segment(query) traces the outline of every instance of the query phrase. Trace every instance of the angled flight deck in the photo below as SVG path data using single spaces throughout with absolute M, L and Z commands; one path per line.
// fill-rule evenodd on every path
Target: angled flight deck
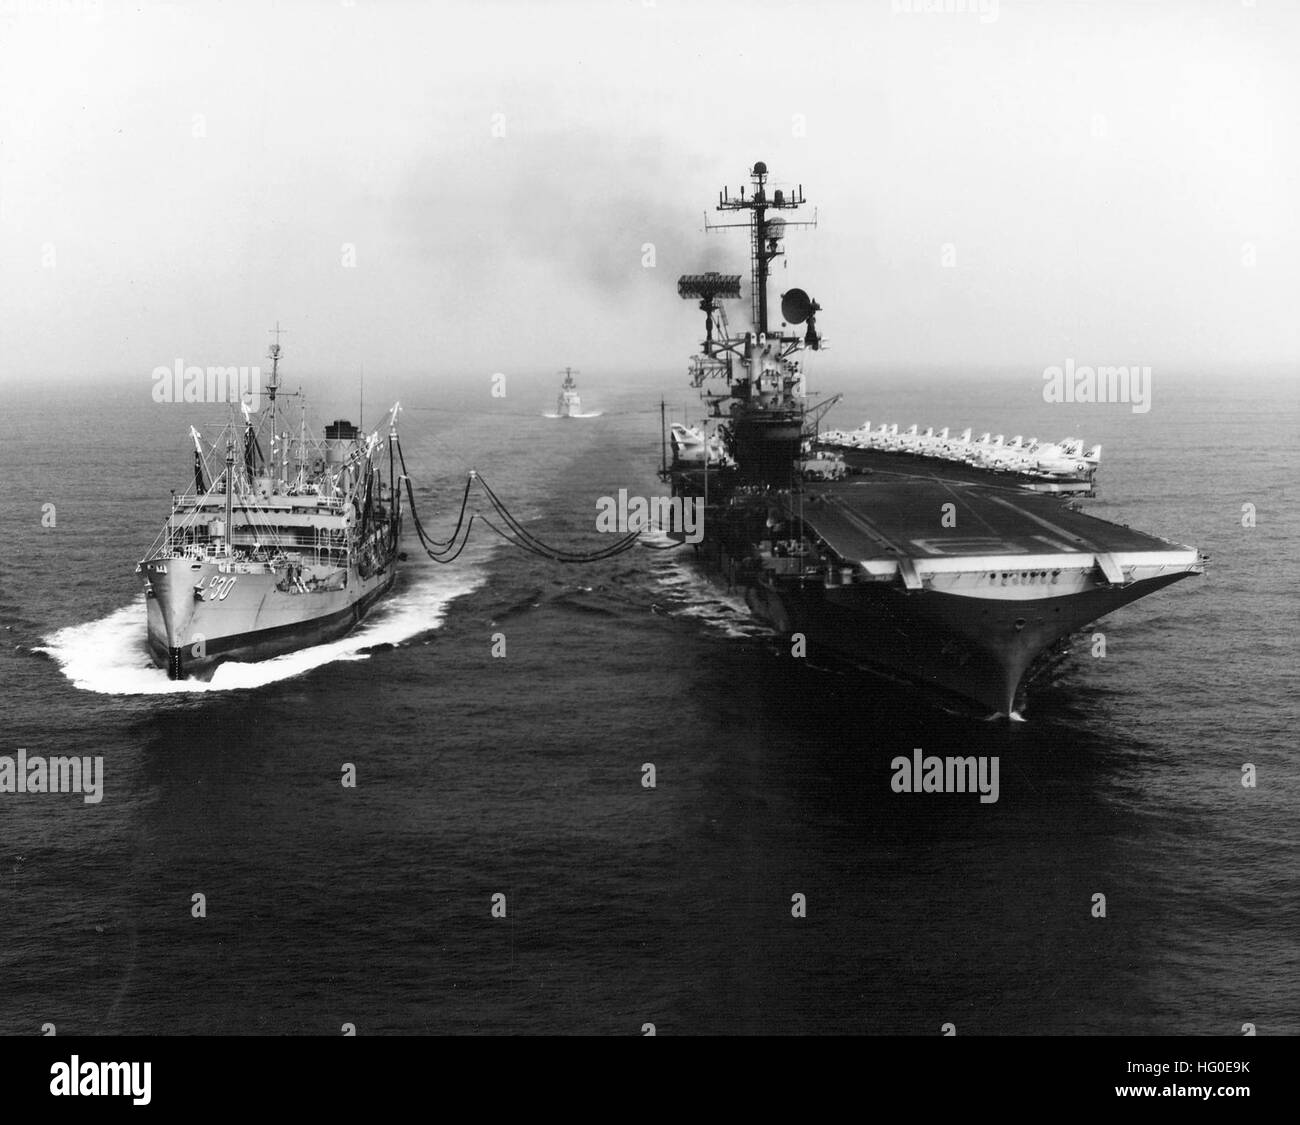
M 964 570 L 996 570 L 1013 562 L 1019 571 L 1036 558 L 1040 567 L 1079 566 L 1083 555 L 1115 585 L 1125 580 L 1110 567 L 1130 568 L 1169 565 L 1184 569 L 1197 561 L 1195 549 L 1064 507 L 1059 500 L 1022 491 L 916 477 L 879 480 L 861 478 L 829 484 L 791 495 L 786 507 L 790 515 L 801 517 L 806 529 L 816 534 L 846 564 L 860 564 L 873 574 L 888 573 L 899 559 L 913 560 L 930 572 L 950 572 L 959 561 Z

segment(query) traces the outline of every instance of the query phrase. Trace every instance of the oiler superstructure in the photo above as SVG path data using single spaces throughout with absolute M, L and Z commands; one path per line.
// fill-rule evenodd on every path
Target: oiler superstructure
M 218 440 L 205 449 L 200 433 L 191 426 L 195 449 L 193 482 L 181 495 L 173 495 L 171 511 L 157 541 L 137 567 L 145 579 L 148 646 L 152 659 L 174 679 L 208 676 L 219 662 L 260 660 L 334 639 L 348 632 L 394 583 L 402 516 L 399 490 L 394 487 L 393 450 L 399 405 L 388 415 L 387 442 L 341 418 L 325 427 L 323 439 L 309 435 L 301 393 L 284 394 L 279 381 L 280 344 L 271 347 L 272 368 L 265 409 L 256 415 L 245 401 Z M 296 420 L 284 409 L 283 398 L 299 398 Z M 387 477 L 380 465 L 387 456 Z
M 1036 465 L 1009 478 L 955 456 L 886 457 L 887 469 L 837 480 L 807 481 L 802 451 L 816 443 L 819 421 L 835 399 L 809 406 L 800 355 L 823 348 L 815 318 L 821 307 L 799 288 L 781 295 L 782 325 L 770 324 L 767 290 L 769 262 L 781 255 L 787 228 L 779 213 L 804 205 L 803 187 L 775 190 L 761 161 L 752 167 L 750 191 L 719 194 L 718 210 L 748 213 L 748 227 L 751 252 L 750 325 L 733 333 L 721 302 L 741 297 L 741 276 L 715 273 L 682 276 L 677 284 L 680 297 L 697 301 L 706 318 L 702 350 L 690 361 L 691 382 L 700 389 L 725 449 L 712 456 L 706 430 L 674 432 L 674 457 L 661 468 L 675 496 L 699 498 L 704 508 L 704 536 L 696 550 L 743 590 L 750 608 L 782 634 L 801 634 L 809 649 L 833 653 L 868 669 L 986 712 L 1019 719 L 1027 686 L 1056 663 L 1074 632 L 1118 607 L 1204 569 L 1196 549 L 1088 516 L 1062 503 L 1070 488 L 1032 488 L 1052 481 Z M 1096 463 L 1080 473 L 1090 493 Z

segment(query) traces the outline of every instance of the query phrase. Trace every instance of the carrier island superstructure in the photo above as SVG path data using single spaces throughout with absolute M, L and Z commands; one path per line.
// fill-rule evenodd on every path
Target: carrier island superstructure
M 801 356 L 823 346 L 815 320 L 822 307 L 800 288 L 781 294 L 779 323 L 770 310 L 767 289 L 770 263 L 782 254 L 787 228 L 800 226 L 781 217 L 805 204 L 802 186 L 776 189 L 761 161 L 751 169 L 749 191 L 719 193 L 717 208 L 744 220 L 716 225 L 748 228 L 751 261 L 749 325 L 733 331 L 723 302 L 741 298 L 741 275 L 710 273 L 682 276 L 677 291 L 705 313 L 705 338 L 689 369 L 724 447 L 710 454 L 711 434 L 677 426 L 661 472 L 675 496 L 699 497 L 704 506 L 704 536 L 696 551 L 744 591 L 750 608 L 783 635 L 802 634 L 808 646 L 985 712 L 1019 719 L 1027 686 L 1054 664 L 1074 632 L 1121 606 L 1204 569 L 1198 550 L 1083 514 L 1062 498 L 1092 490 L 1096 466 L 1081 457 L 1077 471 L 1019 461 L 1010 476 L 958 456 L 934 457 L 929 450 L 898 448 L 883 451 L 868 472 L 811 482 L 803 470 L 827 404 L 808 404 Z M 1073 478 L 1077 488 L 1061 487 L 1063 476 Z
M 256 414 L 243 402 L 218 440 L 205 449 L 200 433 L 191 426 L 194 451 L 193 481 L 182 495 L 173 495 L 171 511 L 156 542 L 137 567 L 145 582 L 148 650 L 154 662 L 176 679 L 208 676 L 219 662 L 260 660 L 338 638 L 350 630 L 394 583 L 402 514 L 392 463 L 398 405 L 388 414 L 386 441 L 378 430 L 367 435 L 349 421 L 340 419 L 326 426 L 322 440 L 309 433 L 300 392 L 284 393 L 279 381 L 279 336 L 269 355 L 272 365 L 265 409 Z M 299 410 L 285 410 L 284 399 L 297 397 Z M 387 454 L 387 477 L 379 462 Z

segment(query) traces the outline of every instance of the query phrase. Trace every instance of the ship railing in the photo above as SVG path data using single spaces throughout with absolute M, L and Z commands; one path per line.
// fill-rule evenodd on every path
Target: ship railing
M 351 551 L 346 531 L 342 529 L 316 527 L 314 531 L 314 537 L 308 546 L 316 565 L 347 566 L 350 561 Z
M 349 502 L 349 496 L 341 492 L 337 495 L 322 495 L 313 488 L 302 490 L 275 490 L 265 496 L 259 491 L 243 486 L 236 486 L 235 502 L 241 509 L 269 516 L 280 510 L 279 506 L 267 506 L 262 502 L 271 497 L 281 497 L 291 501 L 293 510 L 342 513 Z M 211 511 L 219 511 L 224 507 L 225 495 L 219 479 L 214 486 L 201 495 L 197 494 L 192 485 L 183 492 L 172 496 L 171 514 L 193 514 Z

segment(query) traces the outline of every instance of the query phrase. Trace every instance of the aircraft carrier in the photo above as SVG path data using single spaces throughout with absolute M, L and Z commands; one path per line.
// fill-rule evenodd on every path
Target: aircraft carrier
M 175 679 L 209 676 L 220 662 L 264 659 L 335 639 L 347 633 L 394 583 L 402 516 L 400 491 L 392 486 L 398 404 L 388 417 L 388 475 L 385 481 L 379 459 L 385 447 L 378 430 L 366 436 L 347 419 L 326 425 L 323 440 L 308 433 L 301 393 L 282 394 L 278 370 L 281 349 L 276 332 L 266 408 L 256 418 L 245 401 L 242 426 L 234 413 L 222 436 L 205 451 L 200 432 L 190 427 L 195 448 L 193 483 L 179 496 L 173 494 L 172 509 L 157 540 L 136 568 L 146 581 L 147 645 L 153 661 Z M 280 399 L 299 397 L 298 425 L 293 428 Z
M 1204 570 L 1198 550 L 1083 514 L 1067 498 L 1092 492 L 1096 468 L 1076 439 L 1065 439 L 1039 458 L 1020 441 L 1001 465 L 972 451 L 969 431 L 959 440 L 968 450 L 939 453 L 939 444 L 865 450 L 856 475 L 807 471 L 820 420 L 833 401 L 808 403 L 801 354 L 823 347 L 815 320 L 822 307 L 800 288 L 781 294 L 781 323 L 770 323 L 767 288 L 770 264 L 782 255 L 786 229 L 814 224 L 787 222 L 780 215 L 804 205 L 803 189 L 769 186 L 767 166 L 760 161 L 751 169 L 749 191 L 719 193 L 717 210 L 745 216 L 742 222 L 709 225 L 748 228 L 751 256 L 749 327 L 731 330 L 723 302 L 741 298 L 741 276 L 712 273 L 682 276 L 677 291 L 705 312 L 705 339 L 690 365 L 691 384 L 700 389 L 716 431 L 675 426 L 660 469 L 673 494 L 702 504 L 704 535 L 696 550 L 732 584 L 743 589 L 750 609 L 790 640 L 792 653 L 823 651 L 984 714 L 1021 719 L 1027 690 L 1067 652 L 1071 634 L 1126 603 Z M 855 442 L 838 435 L 820 443 L 841 449 L 849 463 Z M 878 444 L 899 435 L 886 426 Z

